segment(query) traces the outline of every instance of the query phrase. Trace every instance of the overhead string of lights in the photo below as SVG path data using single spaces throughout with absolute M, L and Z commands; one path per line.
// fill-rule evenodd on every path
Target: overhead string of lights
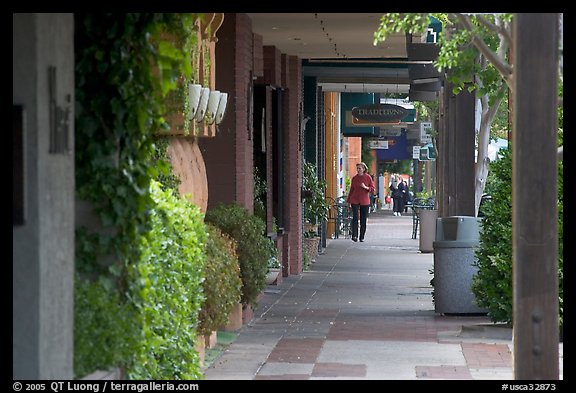
M 333 49 L 336 55 L 336 57 L 340 57 L 347 60 L 347 56 L 345 54 L 341 54 L 338 49 L 337 45 L 332 38 L 326 28 L 324 21 L 320 16 L 319 18 L 318 12 L 314 14 L 315 19 L 319 21 L 320 26 L 325 34 L 331 46 L 332 45 L 333 45 Z

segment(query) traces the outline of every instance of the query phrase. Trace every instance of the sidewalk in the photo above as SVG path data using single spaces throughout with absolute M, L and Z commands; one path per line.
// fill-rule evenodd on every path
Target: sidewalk
M 349 239 L 330 239 L 324 254 L 302 275 L 285 277 L 281 285 L 268 287 L 251 322 L 240 329 L 238 338 L 206 371 L 205 380 L 275 379 L 418 380 L 429 379 L 513 380 L 511 329 L 493 325 L 486 316 L 444 316 L 435 314 L 432 300 L 429 270 L 433 268 L 433 253 L 419 253 L 419 239 L 411 239 L 412 219 L 410 215 L 395 218 L 390 210 L 382 210 L 370 215 L 365 243 L 353 242 Z M 560 344 L 560 376 L 562 380 L 563 344 Z

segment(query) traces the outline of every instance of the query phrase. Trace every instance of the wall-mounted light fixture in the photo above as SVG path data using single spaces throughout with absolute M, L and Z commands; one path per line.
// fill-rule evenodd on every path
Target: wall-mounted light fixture
M 208 104 L 210 93 L 210 89 L 208 88 L 202 88 L 201 91 L 200 98 L 197 111 L 196 112 L 194 118 L 195 118 L 197 122 L 201 122 L 204 118 L 206 114 L 206 111 Z
M 210 94 L 207 107 L 206 115 L 208 124 L 213 124 L 216 118 L 216 115 L 218 108 L 221 96 L 221 92 L 217 90 L 213 90 L 215 91 L 210 91 Z
M 201 96 L 202 86 L 198 84 L 189 84 L 189 100 L 190 110 L 188 114 L 188 120 L 192 120 L 195 116 L 199 105 Z
M 216 114 L 216 124 L 219 125 L 222 121 L 225 114 L 227 105 L 228 93 L 222 93 L 220 97 L 220 99 L 218 107 Z

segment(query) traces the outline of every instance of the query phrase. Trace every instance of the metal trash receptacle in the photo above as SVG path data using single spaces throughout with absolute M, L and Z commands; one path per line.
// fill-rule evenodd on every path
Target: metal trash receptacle
M 433 243 L 436 236 L 436 222 L 438 214 L 438 210 L 434 209 L 422 209 L 419 213 L 419 249 L 422 252 L 433 252 Z
M 475 304 L 475 297 L 471 289 L 473 277 L 479 271 L 475 263 L 475 248 L 479 246 L 479 229 L 481 218 L 470 216 L 451 216 L 436 219 L 436 239 L 433 243 L 434 253 L 434 296 L 435 312 L 445 314 L 475 314 L 486 313 L 486 311 Z

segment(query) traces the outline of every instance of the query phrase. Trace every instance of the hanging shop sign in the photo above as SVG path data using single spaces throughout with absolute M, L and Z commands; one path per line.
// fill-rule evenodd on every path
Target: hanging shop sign
M 409 112 L 404 107 L 392 104 L 371 104 L 352 108 L 351 115 L 352 113 L 352 123 L 356 125 L 381 124 L 399 123 L 403 118 L 407 116 Z

